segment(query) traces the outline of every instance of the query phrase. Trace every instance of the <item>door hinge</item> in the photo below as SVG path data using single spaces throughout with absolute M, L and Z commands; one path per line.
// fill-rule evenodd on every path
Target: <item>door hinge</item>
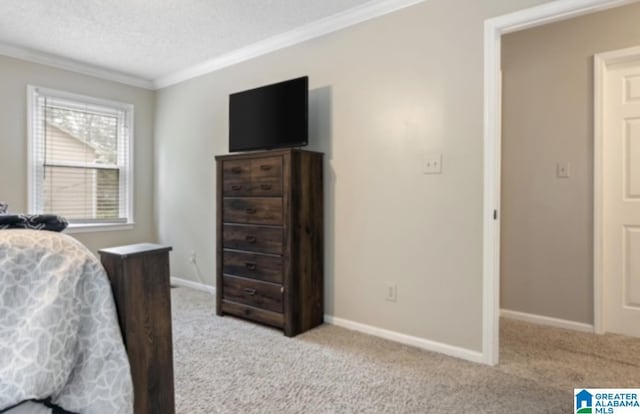
M 494 210 L 493 213 L 493 219 L 496 220 L 498 219 L 498 214 L 497 210 Z

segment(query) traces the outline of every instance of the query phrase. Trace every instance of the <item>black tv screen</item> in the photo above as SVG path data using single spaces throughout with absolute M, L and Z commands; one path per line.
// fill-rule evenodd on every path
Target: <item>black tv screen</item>
M 234 93 L 229 96 L 229 152 L 308 145 L 308 77 L 301 77 L 245 91 Z

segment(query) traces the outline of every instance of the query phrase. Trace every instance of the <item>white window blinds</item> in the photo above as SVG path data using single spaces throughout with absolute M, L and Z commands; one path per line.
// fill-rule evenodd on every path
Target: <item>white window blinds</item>
M 132 207 L 131 156 L 133 109 L 132 105 L 30 86 L 30 114 L 31 172 L 30 211 L 36 213 L 48 213 L 62 215 L 72 223 L 132 223 Z

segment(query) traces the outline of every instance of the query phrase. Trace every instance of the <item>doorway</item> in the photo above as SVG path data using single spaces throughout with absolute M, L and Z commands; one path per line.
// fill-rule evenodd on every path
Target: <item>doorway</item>
M 522 11 L 488 20 L 485 24 L 485 134 L 484 163 L 485 167 L 484 180 L 484 238 L 483 341 L 483 355 L 486 363 L 493 365 L 499 362 L 499 342 L 500 252 L 500 239 L 501 151 L 501 58 L 502 37 L 504 34 L 596 12 L 614 7 L 635 3 L 635 0 L 622 1 L 618 0 L 595 0 L 578 2 L 566 0 L 545 4 Z

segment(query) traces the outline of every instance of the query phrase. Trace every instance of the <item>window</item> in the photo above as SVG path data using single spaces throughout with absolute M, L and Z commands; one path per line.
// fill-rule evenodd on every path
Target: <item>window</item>
M 69 220 L 71 228 L 132 224 L 132 177 L 133 105 L 110 101 L 32 86 L 28 86 L 29 100 L 30 184 L 29 200 L 30 212 L 59 214 Z

